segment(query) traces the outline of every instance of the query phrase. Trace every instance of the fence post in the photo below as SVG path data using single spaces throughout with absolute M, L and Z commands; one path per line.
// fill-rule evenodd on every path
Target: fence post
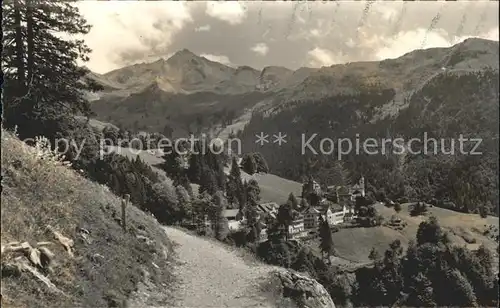
M 126 208 L 128 205 L 130 199 L 130 195 L 129 194 L 125 194 L 124 197 L 124 199 L 122 199 L 122 205 L 121 203 L 122 211 L 122 227 L 125 232 L 126 228 Z

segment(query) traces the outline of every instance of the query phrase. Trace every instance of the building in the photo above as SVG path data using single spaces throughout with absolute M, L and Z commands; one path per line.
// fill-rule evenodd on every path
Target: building
M 301 238 L 307 235 L 304 225 L 304 219 L 303 215 L 299 214 L 294 218 L 292 222 L 288 227 L 288 238 L 291 239 L 296 239 Z
M 304 218 L 304 225 L 305 229 L 314 229 L 319 227 L 318 223 L 321 212 L 317 209 L 311 206 L 308 207 L 308 208 L 304 210 L 303 214 Z
M 335 193 L 337 203 L 348 206 L 351 202 L 355 202 L 357 197 L 365 197 L 365 180 L 362 176 L 359 182 L 351 186 L 337 186 L 333 185 L 328 187 L 328 194 L 326 195 L 331 195 Z
M 276 217 L 278 213 L 279 206 L 277 203 L 273 202 L 269 202 L 267 203 L 262 203 L 258 205 L 257 210 L 257 211 L 259 214 L 264 213 L 268 214 L 271 218 L 276 219 Z
M 363 176 L 362 176 L 359 181 L 359 182 L 349 188 L 349 192 L 351 195 L 351 201 L 355 201 L 357 197 L 365 197 L 365 181 Z
M 208 220 L 208 215 L 204 215 L 203 218 L 198 218 L 196 222 L 196 225 L 198 233 L 205 234 L 211 227 L 211 223 L 209 219 Z
M 331 225 L 336 225 L 345 222 L 352 214 L 351 208 L 345 205 L 341 205 L 336 203 L 331 203 L 323 199 L 321 207 L 309 207 L 303 212 L 304 218 L 304 228 L 307 230 L 314 230 L 319 228 L 319 218 L 321 217 Z
M 321 185 L 311 177 L 309 177 L 309 178 L 302 186 L 302 193 L 301 197 L 306 200 L 307 200 L 310 205 L 314 206 L 318 205 L 319 201 L 322 199 L 323 193 L 321 187 Z
M 334 203 L 329 203 L 323 208 L 322 215 L 323 219 L 327 221 L 329 225 L 336 225 L 344 222 L 344 218 L 346 214 L 348 211 L 347 206 Z
M 267 228 L 265 228 L 261 230 L 259 236 L 259 242 L 264 242 L 268 240 Z
M 307 195 L 312 193 L 318 195 L 318 197 L 322 193 L 320 184 L 311 177 L 309 177 L 307 181 L 302 186 L 302 198 L 307 198 Z
M 337 203 L 343 206 L 347 206 L 350 202 L 352 199 L 352 195 L 349 188 L 345 186 L 338 186 L 336 189 Z
M 227 209 L 223 211 L 223 216 L 227 219 L 228 223 L 229 230 L 234 231 L 241 229 L 243 222 L 243 216 L 240 212 L 239 209 Z

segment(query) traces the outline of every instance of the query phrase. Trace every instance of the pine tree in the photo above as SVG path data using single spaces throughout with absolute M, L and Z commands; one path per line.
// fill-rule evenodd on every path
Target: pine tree
M 257 182 L 252 178 L 245 186 L 245 196 L 246 203 L 243 212 L 246 219 L 247 228 L 250 235 L 249 240 L 251 242 L 256 240 L 260 232 L 260 229 L 258 225 L 258 214 L 257 209 L 260 198 L 260 189 Z
M 241 172 L 236 160 L 233 156 L 232 163 L 230 173 L 228 178 L 227 187 L 227 193 L 228 201 L 232 204 L 241 204 L 242 202 L 244 191 L 243 184 L 241 178 Z
M 280 205 L 280 206 L 278 210 L 277 219 L 278 224 L 284 231 L 285 239 L 288 240 L 288 233 L 289 227 L 291 224 L 293 220 L 293 209 L 291 205 L 292 204 L 287 203 Z
M 329 225 L 327 221 L 320 217 L 319 226 L 320 248 L 325 259 L 330 260 L 330 255 L 334 252 L 333 241 L 331 230 Z
M 249 174 L 251 175 L 257 172 L 257 164 L 253 155 L 251 154 L 247 154 L 243 157 L 242 162 L 243 170 Z
M 205 167 L 201 172 L 201 177 L 200 181 L 199 192 L 200 194 L 204 192 L 208 193 L 211 197 L 217 190 L 217 181 L 215 175 L 213 171 L 207 167 Z
M 166 173 L 174 182 L 178 183 L 180 178 L 184 172 L 184 168 L 182 167 L 182 163 L 181 158 L 178 152 L 172 147 L 169 152 L 165 153 L 163 157 L 164 161 L 161 165 L 161 167 Z
M 256 164 L 256 172 L 260 172 L 267 173 L 269 172 L 269 168 L 267 163 L 261 153 L 257 152 L 249 154 L 250 155 L 252 155 Z
M 180 210 L 180 219 L 181 221 L 186 219 L 188 220 L 192 220 L 193 215 L 193 211 L 191 203 L 191 196 L 183 186 L 176 186 L 176 194 Z
M 223 214 L 227 207 L 227 201 L 221 191 L 217 191 L 214 196 L 212 205 L 213 204 L 211 212 L 211 219 L 215 237 L 219 240 L 223 240 L 226 238 L 229 231 L 228 226 L 228 222 L 226 218 L 225 218 Z
M 85 96 L 85 91 L 94 91 L 102 88 L 85 76 L 90 72 L 87 68 L 78 65 L 77 60 L 88 61 L 87 54 L 91 51 L 81 39 L 61 39 L 62 35 L 79 35 L 88 33 L 90 27 L 79 13 L 78 9 L 71 2 L 49 1 L 16 0 L 3 5 L 4 15 L 4 21 L 3 25 L 4 37 L 2 63 L 5 73 L 5 93 L 4 97 L 6 126 L 11 127 L 18 124 L 20 137 L 32 137 L 40 134 L 49 135 L 54 132 L 44 131 L 32 120 L 43 121 L 49 119 L 62 121 L 65 117 L 75 114 L 91 115 L 90 105 Z
M 417 232 L 417 244 L 420 245 L 427 243 L 437 244 L 442 242 L 444 234 L 436 218 L 433 216 L 427 221 L 420 223 Z
M 297 199 L 293 193 L 290 193 L 287 201 L 291 206 L 293 210 L 299 210 L 299 203 Z
M 204 167 L 204 162 L 202 159 L 202 154 L 194 154 L 199 152 L 197 144 L 195 144 L 194 147 L 195 153 L 191 153 L 190 157 L 189 158 L 189 167 L 187 171 L 187 173 L 189 180 L 193 183 L 199 183 L 201 179 L 201 171 Z
M 409 295 L 405 303 L 407 306 L 414 307 L 435 307 L 437 306 L 433 298 L 433 292 L 432 283 L 421 271 L 415 276 L 411 276 L 411 282 L 409 288 L 410 290 Z
M 214 152 L 210 151 L 209 151 L 203 156 L 205 160 L 206 166 L 212 170 L 215 178 L 216 182 L 215 182 L 219 190 L 225 191 L 226 187 L 226 180 L 224 170 L 223 158 L 222 155 L 218 154 L 214 154 Z
M 305 209 L 309 207 L 309 205 L 306 199 L 305 198 L 301 198 L 300 207 L 301 209 Z

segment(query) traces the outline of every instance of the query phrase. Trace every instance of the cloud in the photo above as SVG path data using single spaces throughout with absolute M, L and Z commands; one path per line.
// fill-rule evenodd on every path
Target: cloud
M 241 24 L 245 18 L 247 14 L 246 8 L 242 4 L 235 1 L 229 1 L 227 2 L 207 2 L 206 14 L 214 18 L 216 18 L 226 22 L 232 25 Z
M 200 54 L 212 55 L 227 62 L 228 57 L 234 65 L 248 65 L 258 69 L 270 65 L 284 66 L 293 69 L 303 66 L 319 66 L 358 61 L 367 61 L 390 57 L 397 57 L 418 48 L 447 47 L 468 37 L 476 36 L 498 40 L 498 2 L 485 1 L 409 2 L 374 1 L 368 13 L 364 14 L 366 3 L 359 1 L 300 2 L 280 1 L 259 2 L 255 1 L 244 2 L 152 1 L 90 1 L 77 3 L 94 28 L 85 38 L 87 43 L 94 51 L 90 56 L 91 60 L 88 66 L 97 73 L 139 62 L 153 61 L 184 48 Z M 433 19 L 439 14 L 440 18 L 433 26 L 432 31 L 428 31 Z M 270 48 L 259 48 L 259 44 L 264 44 Z
M 384 43 L 385 47 L 380 48 L 376 53 L 376 58 L 381 59 L 396 58 L 403 55 L 408 52 L 413 50 L 422 48 L 422 44 L 425 38 L 425 44 L 424 48 L 441 47 L 446 47 L 450 45 L 447 39 L 442 35 L 435 31 L 427 34 L 427 30 L 422 28 L 410 31 L 402 32 L 391 38 L 386 39 Z
M 224 55 L 203 54 L 202 54 L 200 56 L 205 58 L 211 61 L 218 62 L 225 65 L 230 66 L 232 66 L 232 64 L 228 57 Z
M 262 56 L 264 56 L 268 53 L 269 49 L 269 47 L 264 43 L 259 43 L 250 49 L 253 51 Z
M 93 50 L 89 61 L 86 65 L 92 70 L 101 73 L 130 64 L 135 60 L 141 60 L 147 58 L 152 54 L 166 53 L 176 33 L 182 30 L 186 24 L 192 21 L 189 8 L 182 2 L 130 1 L 83 1 L 75 4 L 86 19 L 93 26 L 91 30 L 85 37 L 86 44 Z M 143 56 L 137 59 L 137 55 Z
M 203 32 L 210 31 L 211 27 L 211 26 L 207 24 L 208 25 L 205 25 L 195 28 L 195 31 L 198 32 Z
M 336 54 L 329 50 L 317 47 L 309 51 L 307 55 L 308 61 L 308 65 L 315 67 L 328 66 L 340 63 L 345 62 L 342 55 Z
M 396 58 L 416 49 L 427 48 L 448 47 L 461 42 L 468 38 L 477 37 L 498 41 L 498 28 L 494 28 L 489 31 L 476 36 L 469 35 L 467 36 L 458 36 L 460 37 L 453 36 L 451 40 L 447 38 L 448 33 L 440 28 L 428 33 L 426 29 L 420 28 L 412 31 L 401 32 L 397 35 L 391 38 L 385 39 L 384 47 L 380 48 L 375 54 L 377 59 L 381 59 Z M 425 46 L 422 46 L 422 42 L 425 42 Z

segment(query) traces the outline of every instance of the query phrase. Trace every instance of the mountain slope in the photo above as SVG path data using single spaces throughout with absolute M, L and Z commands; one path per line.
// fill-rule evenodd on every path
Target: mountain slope
M 139 126 L 144 129 L 161 131 L 163 127 L 156 123 L 170 116 L 174 118 L 180 117 L 177 123 L 172 124 L 180 134 L 185 133 L 185 127 L 193 121 L 193 115 L 201 113 L 208 118 L 212 117 L 211 124 L 201 125 L 205 129 L 221 126 L 224 128 L 239 118 L 243 119 L 255 111 L 279 112 L 279 108 L 286 108 L 287 103 L 294 101 L 320 99 L 342 94 L 354 95 L 368 91 L 379 91 L 383 89 L 393 89 L 396 95 L 389 101 L 376 108 L 372 121 L 395 115 L 402 109 L 407 107 L 406 99 L 423 86 L 431 79 L 444 71 L 468 71 L 481 70 L 487 67 L 498 70 L 498 42 L 481 39 L 471 38 L 449 48 L 435 48 L 412 51 L 398 58 L 379 61 L 348 63 L 319 68 L 300 68 L 294 71 L 281 67 L 266 67 L 260 71 L 246 66 L 234 68 L 200 57 L 187 50 L 181 50 L 167 60 L 161 59 L 155 62 L 136 64 L 110 72 L 99 77 L 106 84 L 118 88 L 114 90 L 108 86 L 108 90 L 99 94 L 101 98 L 95 101 L 93 107 L 99 119 L 113 122 L 129 129 Z M 213 116 L 225 108 L 235 113 L 225 121 Z M 176 107 L 170 109 L 166 106 L 177 106 L 173 101 L 189 101 L 189 108 L 181 111 Z M 197 108 L 200 105 L 209 105 L 212 109 Z M 228 132 L 223 130 L 227 137 Z
M 498 124 L 499 113 L 498 98 L 498 70 L 489 68 L 478 70 L 462 70 L 442 71 L 429 78 L 404 101 L 404 106 L 385 118 L 380 118 L 378 112 L 394 103 L 397 93 L 393 88 L 355 94 L 333 95 L 327 98 L 289 103 L 268 116 L 254 116 L 241 135 L 244 152 L 260 151 L 264 156 L 271 170 L 278 175 L 297 181 L 309 173 L 331 186 L 336 182 L 334 165 L 340 160 L 344 167 L 352 172 L 353 181 L 363 173 L 368 180 L 375 195 L 380 188 L 390 198 L 406 197 L 416 199 L 422 198 L 433 203 L 445 200 L 453 202 L 455 209 L 468 212 L 475 212 L 486 207 L 490 213 L 498 213 Z M 280 146 L 265 145 L 261 147 L 255 144 L 255 137 L 261 132 L 282 132 L 288 136 L 287 143 Z M 403 138 L 407 151 L 403 154 L 394 146 L 396 138 Z M 342 150 L 344 154 L 340 154 L 338 138 L 349 138 L 352 148 L 350 152 L 345 141 Z M 364 150 L 363 145 L 368 138 L 376 138 L 378 146 Z M 419 141 L 412 144 L 413 155 L 407 150 L 413 137 Z M 460 136 L 468 139 L 460 150 Z M 305 147 L 306 141 L 313 137 L 311 148 Z M 384 146 L 382 139 L 389 140 L 388 146 Z M 355 149 L 356 139 L 359 143 L 359 151 Z M 333 141 L 325 143 L 320 142 L 325 138 Z M 477 143 L 479 148 L 472 152 Z M 437 141 L 424 141 L 433 138 Z

